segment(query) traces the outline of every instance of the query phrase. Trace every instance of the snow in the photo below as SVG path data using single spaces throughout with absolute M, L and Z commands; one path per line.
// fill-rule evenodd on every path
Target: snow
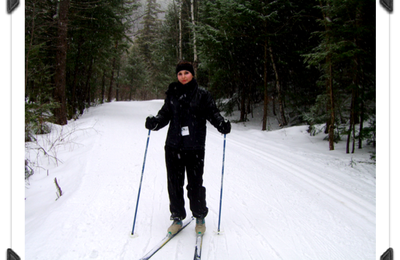
M 232 124 L 232 132 L 226 137 L 226 146 L 221 219 L 221 233 L 217 234 L 219 211 L 223 150 L 223 136 L 209 124 L 207 134 L 204 185 L 207 189 L 207 203 L 209 213 L 206 219 L 207 230 L 204 237 L 202 255 L 203 259 L 375 259 L 376 229 L 375 207 L 376 195 L 376 170 L 367 147 L 350 154 L 345 154 L 345 140 L 336 144 L 334 151 L 330 151 L 322 133 L 312 137 L 307 131 L 308 126 L 294 126 L 280 129 L 271 119 L 269 131 L 262 131 L 258 113 L 247 123 Z M 63 127 L 53 125 L 52 134 L 38 136 L 38 144 L 29 144 L 33 147 L 41 146 L 57 159 L 46 157 L 39 150 L 26 149 L 26 157 L 36 165 L 35 172 L 26 183 L 25 218 L 25 259 L 139 259 L 164 237 L 170 224 L 164 155 L 164 144 L 168 127 L 151 132 L 138 209 L 134 236 L 131 235 L 148 131 L 144 126 L 145 118 L 151 114 L 155 115 L 162 105 L 162 100 L 114 102 L 91 108 L 79 119 Z M 155 255 L 151 259 L 186 259 L 193 257 L 195 241 L 193 222 Z M 56 177 L 63 193 L 57 200 L 55 180 Z M 190 217 L 187 197 L 187 212 Z M 236 113 L 230 119 L 237 119 Z

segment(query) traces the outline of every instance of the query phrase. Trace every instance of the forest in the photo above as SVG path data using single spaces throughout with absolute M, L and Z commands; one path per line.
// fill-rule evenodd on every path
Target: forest
M 26 0 L 25 8 L 25 141 L 32 141 L 35 134 L 42 134 L 50 131 L 47 122 L 64 125 L 83 114 L 86 109 L 106 102 L 138 100 L 163 99 L 169 83 L 177 80 L 174 74 L 175 66 L 180 59 L 194 63 L 196 78 L 200 86 L 210 91 L 222 110 L 228 114 L 235 110 L 241 111 L 237 122 L 245 122 L 251 117 L 254 105 L 263 105 L 262 131 L 268 130 L 266 121 L 272 115 L 278 119 L 281 127 L 307 124 L 311 135 L 315 134 L 316 125 L 323 124 L 328 138 L 327 149 L 334 150 L 335 143 L 345 136 L 347 143 L 346 153 L 353 153 L 367 144 L 375 147 L 376 120 L 375 47 L 375 1 L 371 0 L 194 0 L 171 0 L 164 11 L 156 0 L 82 0 Z

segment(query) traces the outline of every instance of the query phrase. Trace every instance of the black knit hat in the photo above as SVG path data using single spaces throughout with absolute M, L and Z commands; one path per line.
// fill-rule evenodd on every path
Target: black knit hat
M 194 69 L 191 63 L 186 61 L 181 61 L 181 63 L 180 61 L 176 67 L 176 73 L 177 75 L 180 71 L 185 70 L 190 71 L 194 78 L 195 75 L 194 70 Z

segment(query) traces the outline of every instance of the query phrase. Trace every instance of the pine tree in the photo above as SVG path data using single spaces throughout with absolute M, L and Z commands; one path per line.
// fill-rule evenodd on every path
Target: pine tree
M 340 123 L 338 117 L 343 109 L 349 111 L 349 123 L 347 153 L 349 150 L 350 139 L 353 138 L 353 150 L 354 152 L 355 128 L 355 124 L 359 122 L 360 116 L 365 121 L 365 113 L 367 108 L 365 102 L 369 103 L 370 99 L 365 98 L 364 93 L 374 93 L 375 80 L 374 75 L 374 36 L 375 27 L 367 17 L 373 16 L 374 9 L 374 5 L 372 1 L 365 1 L 361 4 L 357 1 L 332 0 L 320 1 L 319 7 L 323 18 L 319 20 L 324 29 L 316 33 L 322 38 L 320 44 L 314 48 L 312 53 L 305 55 L 309 64 L 318 68 L 321 70 L 321 83 L 325 82 L 326 90 L 326 94 L 321 94 L 329 97 L 326 104 L 326 111 L 327 129 L 329 133 L 330 150 L 334 149 L 334 144 L 335 137 L 334 128 L 339 128 L 334 126 Z M 346 104 L 350 104 L 347 110 L 342 106 Z M 362 133 L 362 124 L 361 122 L 359 132 Z M 364 96 L 360 100 L 360 95 Z
M 113 57 L 118 58 L 127 46 L 129 30 L 132 25 L 130 14 L 138 5 L 133 1 L 116 0 L 112 1 L 79 1 L 73 0 L 56 2 L 52 1 L 41 1 L 31 0 L 26 3 L 26 28 L 25 32 L 26 38 L 26 80 L 26 96 L 27 102 L 35 102 L 39 105 L 51 102 L 59 103 L 58 108 L 52 106 L 58 123 L 64 124 L 78 112 L 83 113 L 84 108 L 90 105 L 98 94 L 97 89 L 102 82 L 95 77 L 108 69 Z M 119 41 L 118 50 L 115 50 L 115 41 Z
M 144 27 L 140 30 L 138 42 L 141 49 L 141 53 L 143 54 L 145 59 L 149 61 L 151 60 L 151 56 L 152 48 L 151 50 L 152 42 L 157 38 L 157 29 L 160 23 L 158 18 L 158 14 L 162 11 L 160 9 L 160 5 L 156 3 L 156 0 L 147 0 L 146 3 L 145 14 L 144 12 L 143 20 L 141 23 Z

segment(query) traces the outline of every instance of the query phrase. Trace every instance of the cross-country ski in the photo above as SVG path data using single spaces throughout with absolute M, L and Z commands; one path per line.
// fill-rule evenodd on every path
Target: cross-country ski
M 202 246 L 203 238 L 204 234 L 202 233 L 198 233 L 200 234 L 196 234 L 196 241 L 194 253 L 194 260 L 201 260 L 201 256 Z
M 144 256 L 139 260 L 145 260 L 149 259 L 165 245 L 173 238 L 179 233 L 187 226 L 192 222 L 193 218 L 190 219 L 190 220 L 183 224 L 182 228 L 178 230 L 175 234 L 171 234 L 169 231 L 166 236 L 157 244 L 148 252 L 147 252 L 145 256 Z

